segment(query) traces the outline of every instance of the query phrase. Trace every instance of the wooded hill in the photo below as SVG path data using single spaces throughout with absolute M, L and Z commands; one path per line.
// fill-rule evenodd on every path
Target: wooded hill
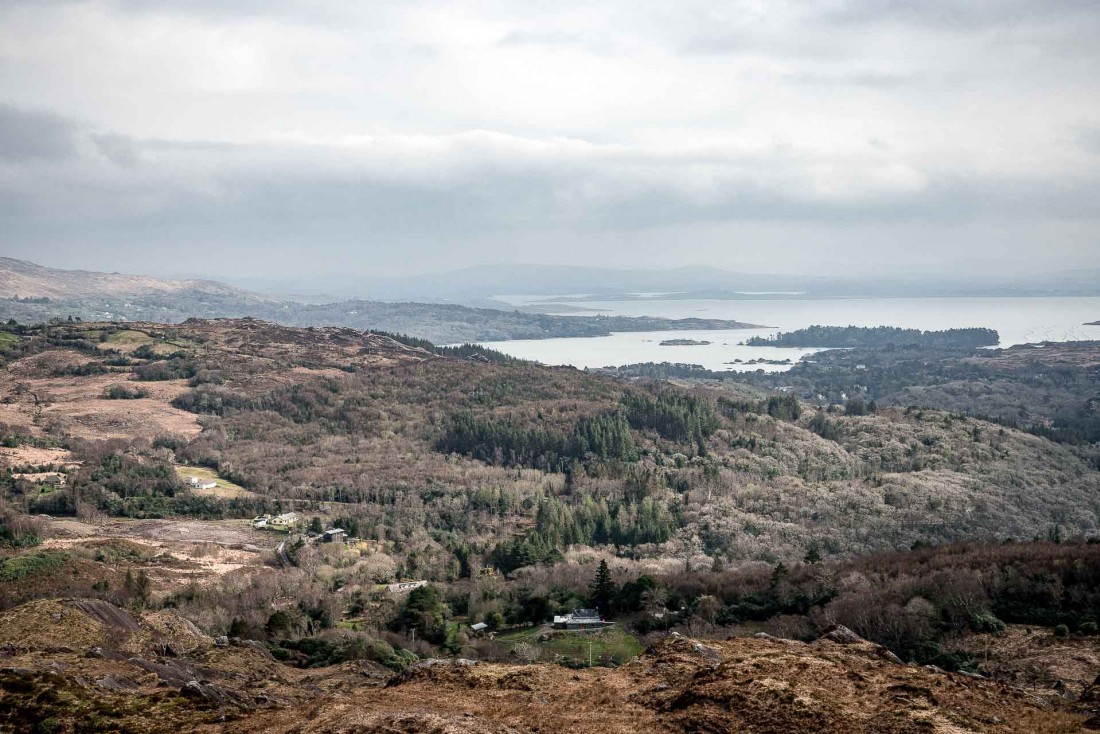
M 953 413 L 880 407 L 847 413 L 803 409 L 788 397 L 768 399 L 733 384 L 685 390 L 652 383 L 630 384 L 570 369 L 455 359 L 348 330 L 297 330 L 256 321 L 197 321 L 146 329 L 147 344 L 118 351 L 119 325 L 65 325 L 29 332 L 6 352 L 13 375 L 0 408 L 6 442 L 65 445 L 83 462 L 64 489 L 38 498 L 10 482 L 9 489 L 29 511 L 66 515 L 88 504 L 112 514 L 148 517 L 191 513 L 206 517 L 250 516 L 287 500 L 337 502 L 365 537 L 397 538 L 411 573 L 444 577 L 469 558 L 496 558 L 503 567 L 562 554 L 570 543 L 612 544 L 633 557 L 696 558 L 701 562 L 800 558 L 813 546 L 828 557 L 973 538 L 997 539 L 1096 533 L 1100 491 L 1094 452 Z M 85 439 L 92 404 L 106 421 L 115 402 L 162 417 L 163 428 L 145 426 L 123 444 Z M 213 468 L 256 496 L 230 500 L 194 496 L 172 479 L 166 467 L 173 460 Z M 105 387 L 119 382 L 132 388 L 147 386 L 151 395 L 128 400 L 103 400 Z M 502 526 L 515 535 L 502 545 Z
M 996 330 L 984 328 L 958 328 L 939 331 L 926 331 L 886 326 L 866 327 L 848 326 L 844 327 L 816 325 L 789 332 L 781 332 L 772 337 L 752 337 L 744 343 L 749 346 L 763 346 L 809 348 L 846 348 L 891 346 L 898 347 L 953 348 L 968 348 L 997 345 L 1000 339 Z

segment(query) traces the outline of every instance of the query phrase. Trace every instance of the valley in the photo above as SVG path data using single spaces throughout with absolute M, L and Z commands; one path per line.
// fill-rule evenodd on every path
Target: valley
M 136 615 L 175 614 L 207 639 L 240 638 L 289 667 L 263 705 L 242 698 L 215 665 L 198 678 L 228 690 L 172 714 L 199 723 L 209 710 L 247 712 L 239 730 L 274 725 L 256 712 L 271 707 L 289 717 L 304 700 L 294 670 L 321 670 L 311 685 L 346 692 L 357 665 L 379 684 L 434 659 L 480 659 L 472 680 L 425 673 L 387 685 L 472 690 L 502 675 L 554 679 L 554 667 L 606 666 L 639 702 L 647 667 L 665 658 L 671 630 L 695 642 L 736 656 L 796 654 L 838 622 L 897 658 L 876 675 L 967 673 L 1020 691 L 1022 707 L 1003 731 L 1028 731 L 1029 705 L 1065 713 L 1065 732 L 1084 719 L 1098 647 L 1100 476 L 1095 446 L 1048 438 L 956 412 L 864 403 L 862 408 L 717 375 L 610 376 L 518 362 L 487 351 L 442 352 L 428 342 L 339 327 L 295 328 L 252 319 L 190 319 L 180 324 L 63 322 L 34 327 L 8 326 L 0 398 L 0 440 L 4 460 L 0 607 L 19 615 L 44 600 L 97 599 Z M 547 620 L 591 604 L 613 623 L 611 632 L 556 632 Z M 1034 352 L 1089 371 L 1100 357 L 1094 344 Z M 34 670 L 58 662 L 58 643 L 11 649 Z M 981 354 L 1002 375 L 1031 368 L 1015 349 Z M 141 685 L 112 693 L 75 686 L 72 700 L 143 696 Z M 857 709 L 847 704 L 812 715 L 840 728 Z M 654 717 L 654 728 L 683 726 L 661 706 L 630 715 Z M 33 673 L 10 673 L 5 695 L 39 685 Z M 476 725 L 516 726 L 515 715 L 493 708 Z M 439 702 L 429 714 L 446 722 L 451 710 Z M 865 385 L 880 367 L 870 362 L 859 372 Z M 933 703 L 916 720 L 934 721 L 940 708 Z M 1050 687 L 1059 679 L 1072 695 L 1056 698 Z M 467 694 L 452 694 L 463 711 L 475 705 Z M 756 633 L 799 642 L 753 642 Z M 177 672 L 168 687 L 191 685 Z M 782 731 L 780 718 L 760 730 Z M 1039 581 L 1059 577 L 1057 591 Z
M 812 0 L 808 2 L 602 3 L 20 0 L 0 3 L 0 734 L 1100 734 L 1100 43 L 1100 2 Z

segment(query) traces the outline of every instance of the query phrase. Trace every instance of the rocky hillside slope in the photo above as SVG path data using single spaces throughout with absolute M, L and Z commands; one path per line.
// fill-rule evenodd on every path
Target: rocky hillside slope
M 1096 685 L 1075 705 L 1040 700 L 1023 690 L 984 679 L 900 663 L 884 650 L 839 627 L 811 644 L 764 637 L 705 643 L 673 634 L 622 668 L 575 671 L 547 664 L 521 665 L 427 660 L 396 673 L 372 664 L 352 663 L 312 670 L 297 670 L 278 664 L 258 642 L 205 637 L 187 622 L 165 611 L 136 616 L 100 600 L 39 600 L 0 614 L 0 730 L 15 732 L 176 732 L 180 731 L 337 733 L 344 732 L 792 732 L 852 733 L 1073 732 L 1100 726 Z

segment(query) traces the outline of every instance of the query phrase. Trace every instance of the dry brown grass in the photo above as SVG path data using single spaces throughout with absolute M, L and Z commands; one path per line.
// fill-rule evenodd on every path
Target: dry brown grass
M 811 731 L 827 734 L 961 734 L 965 732 L 1066 734 L 1080 730 L 1083 717 L 1064 705 L 1052 706 L 1006 684 L 888 662 L 871 643 L 838 644 L 821 641 L 809 645 L 765 638 L 702 643 L 685 637 L 670 637 L 622 668 L 574 671 L 551 665 L 441 663 L 410 670 L 385 684 L 377 666 L 348 663 L 324 669 L 302 671 L 282 666 L 250 647 L 217 648 L 191 625 L 169 612 L 148 613 L 136 619 L 100 606 L 87 609 L 71 602 L 43 600 L 0 614 L 0 642 L 17 644 L 7 669 L 23 670 L 21 690 L 33 696 L 46 688 L 69 691 L 66 700 L 48 713 L 65 721 L 86 702 L 106 694 L 101 686 L 73 685 L 76 681 L 125 680 L 130 687 L 121 695 L 137 702 L 175 688 L 198 671 L 231 700 L 220 709 L 179 701 L 166 718 L 147 716 L 148 708 L 114 700 L 115 709 L 129 711 L 126 730 L 307 734 L 347 732 L 565 732 L 591 733 L 736 731 L 763 734 Z M 119 650 L 124 655 L 101 657 L 84 653 L 90 647 Z M 31 671 L 45 667 L 55 670 L 54 679 L 38 678 Z M 173 648 L 173 658 L 154 658 L 166 642 Z

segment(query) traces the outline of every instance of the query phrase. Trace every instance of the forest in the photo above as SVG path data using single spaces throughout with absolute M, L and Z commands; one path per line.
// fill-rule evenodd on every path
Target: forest
M 848 348 L 865 347 L 902 346 L 932 348 L 958 348 L 996 346 L 999 341 L 999 335 L 995 330 L 984 328 L 956 328 L 939 331 L 928 331 L 887 326 L 865 327 L 848 326 L 844 327 L 815 325 L 789 332 L 781 332 L 772 337 L 752 337 L 744 343 L 750 346 Z
M 83 594 L 133 608 L 173 609 L 213 634 L 256 639 L 287 665 L 316 666 L 365 659 L 395 669 L 436 654 L 505 661 L 542 652 L 524 636 L 553 615 L 593 604 L 618 624 L 622 635 L 598 662 L 611 665 L 672 629 L 699 638 L 765 633 L 808 641 L 837 622 L 905 659 L 949 669 L 991 673 L 995 664 L 980 646 L 1025 624 L 1081 642 L 1095 635 L 1100 482 L 1094 447 L 1029 433 L 959 411 L 892 404 L 910 374 L 959 380 L 1058 381 L 1068 395 L 1091 383 L 1090 362 L 1071 349 L 1045 353 L 1043 367 L 1014 350 L 990 351 L 985 364 L 971 351 L 891 348 L 823 352 L 817 365 L 801 364 L 784 375 L 658 379 L 655 372 L 625 378 L 503 359 L 475 348 L 453 351 L 395 334 L 297 329 L 245 320 L 152 327 L 64 323 L 45 328 L 16 327 L 2 357 L 20 378 L 0 400 L 0 444 L 13 450 L 51 452 L 65 461 L 11 466 L 0 477 L 0 594 L 8 605 L 45 593 Z M 59 523 L 201 522 L 219 528 L 244 528 L 251 517 L 292 511 L 303 519 L 283 561 L 272 551 L 226 576 L 183 586 L 163 581 L 173 563 L 135 545 L 48 546 Z M 79 419 L 114 420 L 112 410 L 162 411 L 186 431 L 150 430 L 108 439 L 81 434 Z M 198 467 L 239 489 L 228 495 L 202 494 L 187 487 L 184 467 Z M 407 580 L 429 582 L 402 599 L 386 594 L 384 584 Z M 26 477 L 53 470 L 65 474 L 64 485 L 46 490 Z M 315 543 L 327 528 L 342 528 L 356 539 L 347 545 Z M 470 635 L 472 623 L 488 624 L 495 638 Z M 295 600 L 272 609 L 272 598 Z

